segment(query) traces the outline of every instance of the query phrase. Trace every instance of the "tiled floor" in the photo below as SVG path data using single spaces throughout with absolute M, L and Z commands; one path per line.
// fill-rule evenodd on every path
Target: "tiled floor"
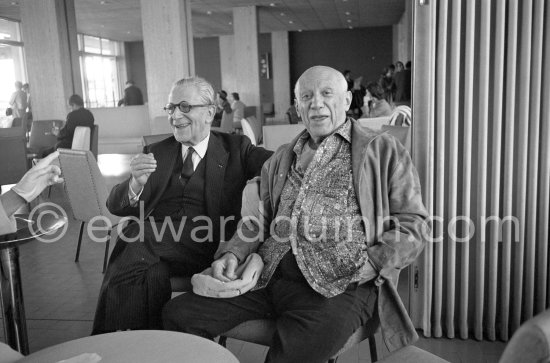
M 79 264 L 74 262 L 79 224 L 71 220 L 68 232 L 60 241 L 53 243 L 30 242 L 20 247 L 20 257 L 28 328 L 31 352 L 56 344 L 77 338 L 86 336 L 90 334 L 95 305 L 102 277 L 101 269 L 105 244 L 83 240 Z M 500 342 L 479 342 L 471 340 L 426 339 L 422 337 L 416 345 L 452 362 L 497 362 L 505 344 Z M 263 361 L 267 348 L 262 346 L 229 339 L 228 347 L 242 363 L 254 363 Z M 128 169 L 123 167 L 128 161 L 129 157 L 100 156 L 100 166 L 103 172 L 108 174 L 107 183 L 109 187 L 125 177 Z M 371 361 L 367 342 L 363 342 L 340 357 L 339 363 L 358 363 Z M 52 189 L 52 200 L 64 207 L 70 216 L 70 207 L 64 197 L 64 192 L 60 186 Z M 388 354 L 379 336 L 377 340 L 379 356 L 383 357 Z M 0 332 L 0 340 L 4 341 L 3 332 Z

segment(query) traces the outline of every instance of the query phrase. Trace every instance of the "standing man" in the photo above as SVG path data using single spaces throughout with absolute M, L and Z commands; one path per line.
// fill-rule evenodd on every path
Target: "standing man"
M 127 105 L 125 106 L 134 105 L 142 105 L 144 104 L 143 100 L 143 96 L 141 90 L 136 86 L 132 80 L 128 80 L 125 87 L 124 94 L 124 98 L 118 102 L 118 106 Z
M 164 329 L 181 331 L 212 338 L 247 320 L 270 318 L 275 320 L 276 328 L 266 362 L 325 362 L 342 347 L 351 334 L 377 312 L 386 344 L 392 351 L 413 342 L 417 335 L 396 290 L 397 279 L 400 271 L 414 260 L 422 250 L 425 240 L 427 212 L 422 203 L 418 177 L 407 150 L 392 136 L 361 127 L 355 120 L 345 117 L 352 97 L 343 74 L 329 67 L 317 66 L 304 71 L 295 86 L 296 106 L 306 129 L 289 144 L 280 147 L 262 169 L 260 199 L 263 203 L 261 213 L 264 218 L 263 229 L 251 231 L 248 223 L 227 243 L 222 244 L 216 254 L 217 259 L 212 265 L 212 276 L 233 287 L 235 297 L 224 299 L 210 298 L 187 293 L 169 301 L 163 312 Z M 235 275 L 235 267 L 257 250 L 265 265 L 254 290 L 246 293 L 252 284 L 243 277 L 243 285 Z M 256 232 L 256 241 L 246 240 Z
M 226 241 L 233 235 L 240 217 L 242 192 L 247 180 L 260 174 L 262 165 L 272 154 L 267 150 L 253 146 L 247 137 L 211 131 L 211 124 L 216 110 L 215 95 L 211 84 L 199 77 L 180 79 L 173 85 L 165 108 L 174 136 L 146 147 L 130 161 L 131 178 L 113 188 L 107 201 L 107 206 L 111 213 L 120 216 L 133 216 L 145 221 L 128 224 L 112 253 L 100 292 L 94 323 L 93 334 L 130 329 L 161 329 L 161 308 L 171 297 L 170 276 L 190 276 L 209 267 L 220 241 Z
M 15 81 L 15 87 L 16 91 L 12 94 L 10 98 L 9 103 L 12 109 L 12 113 L 14 118 L 21 118 L 21 119 L 25 116 L 27 107 L 27 95 L 22 89 L 23 84 L 19 81 Z

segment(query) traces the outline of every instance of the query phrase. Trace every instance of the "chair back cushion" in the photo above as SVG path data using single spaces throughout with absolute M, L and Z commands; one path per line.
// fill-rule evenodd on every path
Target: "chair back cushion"
M 60 154 L 59 159 L 61 169 L 65 182 L 65 188 L 73 213 L 74 218 L 79 221 L 88 222 L 93 218 L 97 216 L 104 216 L 108 218 L 114 226 L 118 222 L 119 218 L 112 215 L 106 208 L 106 202 L 108 195 L 108 191 L 104 180 L 97 163 L 91 151 L 63 149 L 59 149 Z
M 263 141 L 265 149 L 274 151 L 278 149 L 280 146 L 288 143 L 302 131 L 306 127 L 302 124 L 286 124 L 282 125 L 267 125 L 263 127 Z
M 246 118 L 250 116 L 256 116 L 256 111 L 257 107 L 255 106 L 246 106 L 244 110 L 244 118 Z
M 251 141 L 253 145 L 257 145 L 256 138 L 253 130 L 248 120 L 246 118 L 241 120 L 241 124 L 243 132 L 244 135 L 248 137 Z
M 71 148 L 75 150 L 90 150 L 91 128 L 82 126 L 77 126 L 75 129 Z
M 412 112 L 410 107 L 406 105 L 398 105 L 394 110 L 390 118 L 389 125 L 402 126 L 410 127 L 412 124 Z
M 375 130 L 380 130 L 383 124 L 384 125 L 388 125 L 390 120 L 390 116 L 382 116 L 384 117 L 368 118 L 361 118 L 356 121 L 362 126 Z

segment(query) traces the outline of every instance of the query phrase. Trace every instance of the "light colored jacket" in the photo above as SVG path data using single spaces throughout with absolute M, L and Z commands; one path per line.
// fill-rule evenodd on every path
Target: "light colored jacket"
M 430 229 L 426 221 L 428 214 L 421 200 L 421 188 L 418 177 L 407 150 L 394 138 L 387 133 L 382 134 L 360 126 L 356 121 L 352 120 L 352 168 L 353 180 L 362 216 L 369 222 L 369 228 L 365 228 L 368 258 L 378 272 L 375 283 L 378 287 L 378 310 L 384 341 L 391 352 L 414 342 L 418 337 L 396 289 L 398 277 L 401 270 L 415 260 L 422 250 Z M 276 215 L 283 187 L 295 156 L 293 148 L 300 135 L 289 144 L 282 146 L 263 166 L 261 181 L 261 194 L 266 222 L 270 223 Z M 256 251 L 261 242 L 245 242 L 240 239 L 238 232 L 229 242 L 220 244 L 215 259 L 227 252 L 232 252 L 242 261 L 251 253 Z M 248 237 L 253 234 L 243 225 L 243 235 Z

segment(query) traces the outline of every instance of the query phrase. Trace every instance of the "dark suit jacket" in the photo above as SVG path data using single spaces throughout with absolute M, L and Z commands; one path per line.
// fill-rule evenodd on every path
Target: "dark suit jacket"
M 124 97 L 123 99 L 119 101 L 118 106 L 125 105 L 142 105 L 144 104 L 143 100 L 143 96 L 141 91 L 137 86 L 133 85 L 132 85 L 124 89 Z
M 246 181 L 260 174 L 263 163 L 271 156 L 272 152 L 259 147 L 253 146 L 247 137 L 212 131 L 205 157 L 206 177 L 205 195 L 206 201 L 206 215 L 212 219 L 214 229 L 213 236 L 215 241 L 224 240 L 229 240 L 235 231 L 240 215 L 242 200 L 242 194 Z M 168 185 L 179 151 L 179 144 L 173 136 L 160 142 L 144 147 L 143 153 L 153 153 L 157 162 L 157 169 L 149 178 L 139 199 L 144 202 L 145 216 L 149 215 L 156 206 Z M 132 216 L 139 217 L 139 206 L 131 207 L 128 196 L 129 180 L 115 186 L 112 190 L 107 201 L 107 206 L 110 212 L 119 216 Z M 222 217 L 235 216 L 235 221 L 228 221 L 225 226 L 225 235 L 220 237 L 220 219 Z

